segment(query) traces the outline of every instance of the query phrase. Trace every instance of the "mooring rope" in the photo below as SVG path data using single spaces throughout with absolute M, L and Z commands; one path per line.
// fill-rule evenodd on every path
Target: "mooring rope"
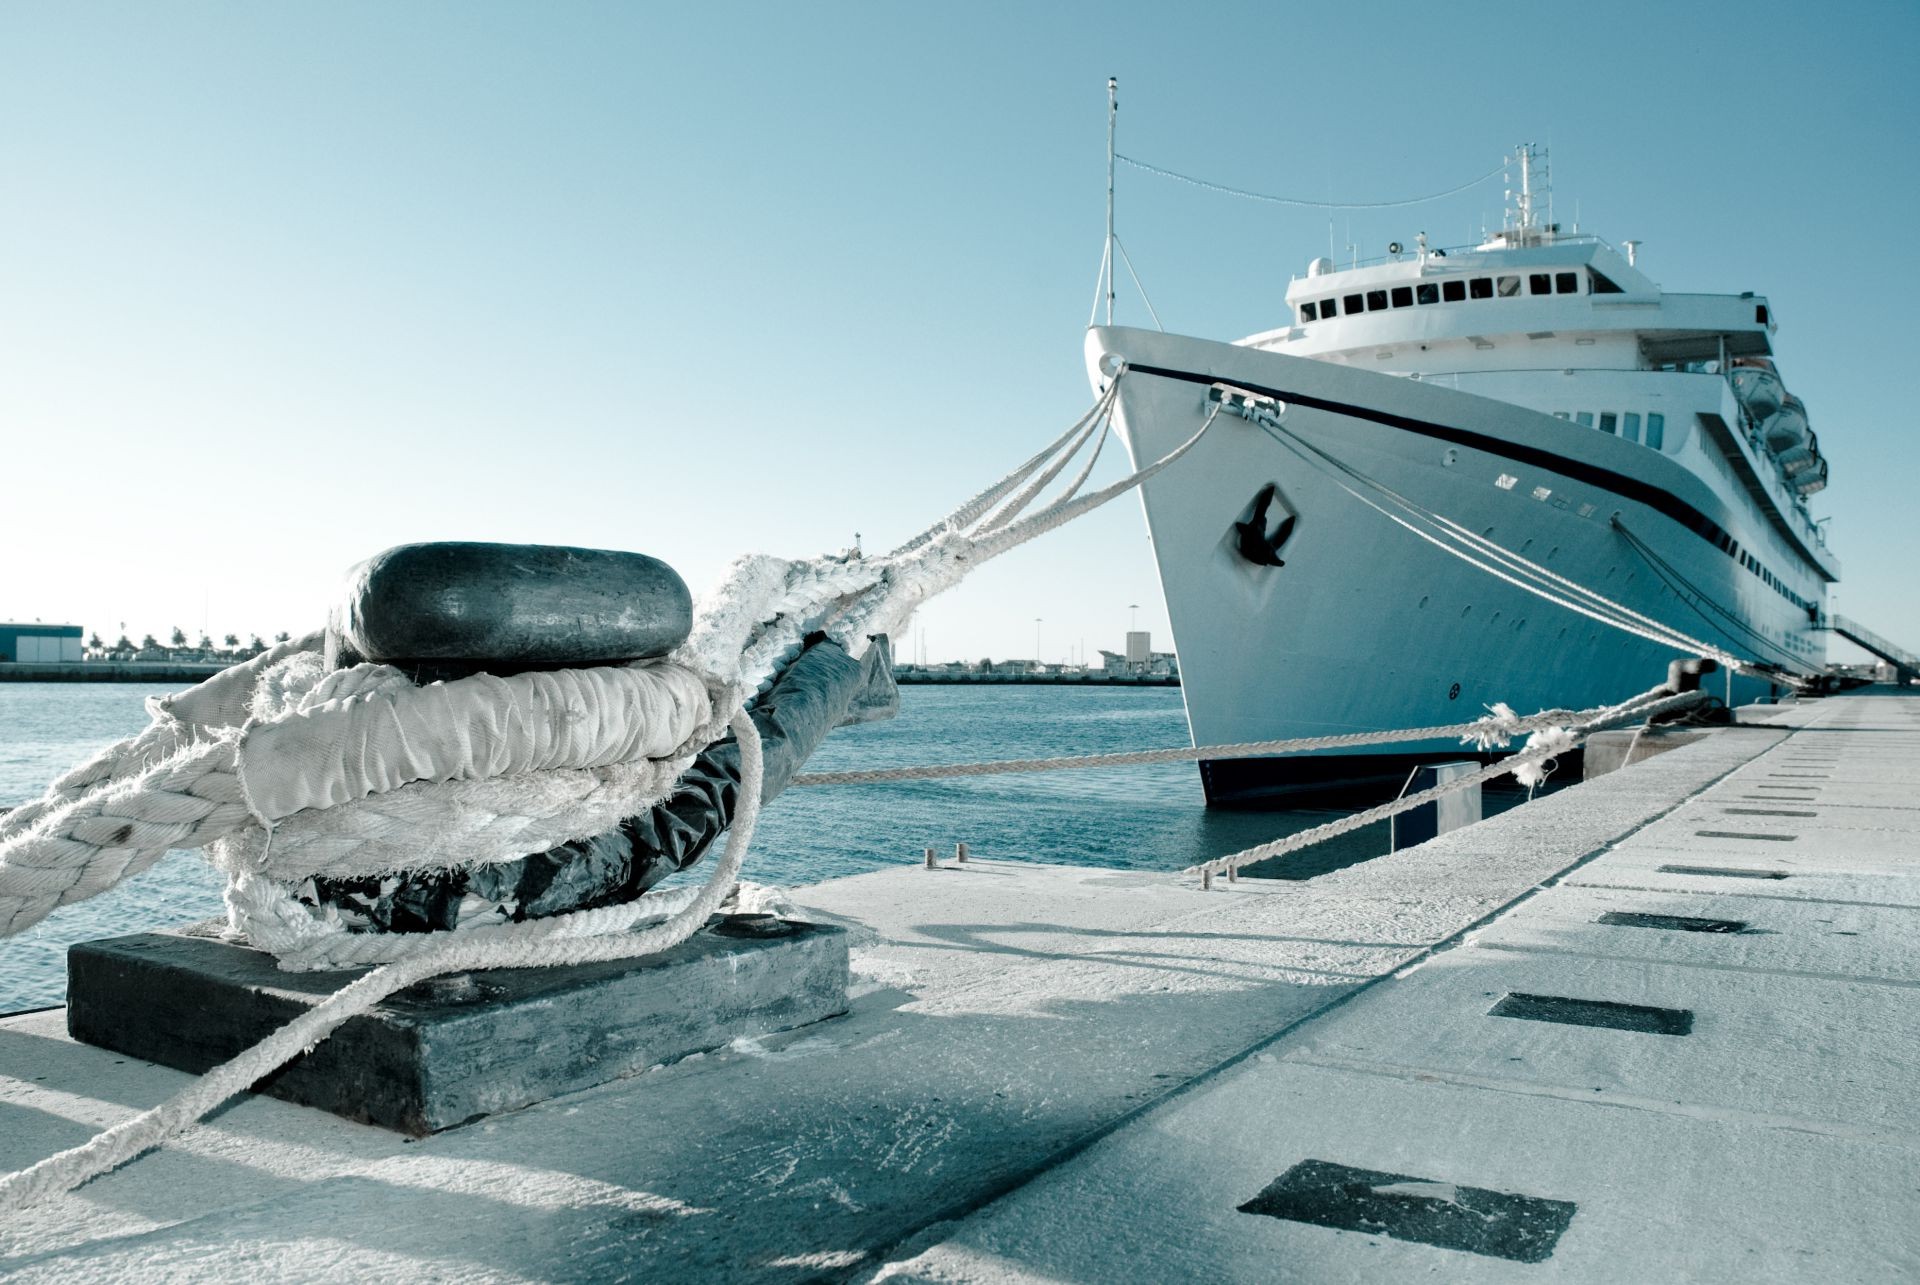
M 665 951 L 691 937 L 731 893 L 756 825 L 764 773 L 761 740 L 751 717 L 741 711 L 728 723 L 740 746 L 742 774 L 738 808 L 732 820 L 723 854 L 699 895 L 675 916 L 645 931 L 580 938 L 516 938 L 501 940 L 424 935 L 430 943 L 418 954 L 368 972 L 238 1056 L 214 1068 L 176 1096 L 69 1149 L 0 1179 L 0 1210 L 16 1210 L 79 1185 L 113 1169 L 192 1126 L 212 1110 L 320 1042 L 340 1025 L 408 986 L 450 972 L 513 967 L 548 967 L 639 958 Z
M 1207 877 L 1224 872 L 1235 878 L 1241 867 L 1296 851 L 1437 800 L 1450 793 L 1511 774 L 1521 785 L 1536 786 L 1544 780 L 1546 764 L 1552 759 L 1577 747 L 1595 732 L 1699 705 L 1711 698 L 1702 691 L 1674 693 L 1662 686 L 1612 708 L 1599 716 L 1569 727 L 1551 727 L 1535 733 L 1520 753 L 1434 787 L 1274 841 L 1189 867 L 1183 872 Z
M 698 608 L 690 638 L 668 659 L 620 667 L 464 679 L 420 689 L 383 664 L 326 672 L 317 633 L 222 672 L 193 689 L 149 705 L 154 724 L 58 779 L 43 798 L 0 817 L 0 938 L 21 930 L 58 905 L 100 892 L 174 848 L 209 845 L 229 877 L 229 913 L 293 968 L 380 962 L 377 968 L 162 1105 L 0 1182 L 0 1208 L 17 1208 L 111 1169 L 175 1134 L 393 992 L 443 972 L 637 958 L 684 941 L 733 890 L 762 796 L 760 738 L 744 705 L 811 633 L 820 629 L 858 656 L 874 636 L 895 633 L 919 604 L 980 565 L 1121 495 L 1182 457 L 1210 428 L 1214 415 L 1176 449 L 1094 493 L 1078 494 L 1096 462 L 1090 458 L 1061 494 L 1027 512 L 1088 442 L 1104 443 L 1124 366 L 1087 412 L 1054 444 L 883 559 L 846 555 L 796 562 L 760 556 L 740 559 Z M 293 885 L 316 873 L 367 868 L 384 874 L 501 860 L 602 833 L 664 796 L 698 751 L 730 726 L 741 744 L 741 800 L 711 879 L 690 902 L 679 889 L 612 907 L 429 934 L 360 934 L 296 901 Z M 664 914 L 666 922 L 635 932 L 636 921 Z
M 1767 677 L 1769 672 L 1719 646 L 1691 636 L 1578 583 L 1410 499 L 1281 425 L 1276 415 L 1266 414 L 1248 418 L 1353 498 L 1428 543 L 1514 587 L 1604 625 L 1684 653 L 1710 658 L 1737 672 Z M 1398 514 L 1346 484 L 1337 472 L 1378 493 L 1407 517 Z M 1437 533 L 1414 524 L 1409 516 L 1438 529 Z
M 1550 728 L 1613 712 L 1619 706 L 1603 706 L 1581 711 L 1551 710 L 1521 718 L 1502 702 L 1489 708 L 1489 714 L 1472 721 L 1439 726 L 1218 745 L 1088 755 L 798 774 L 789 786 L 868 784 L 1004 774 L 1074 770 L 1263 756 L 1438 739 L 1457 738 L 1481 751 L 1504 746 L 1517 734 Z

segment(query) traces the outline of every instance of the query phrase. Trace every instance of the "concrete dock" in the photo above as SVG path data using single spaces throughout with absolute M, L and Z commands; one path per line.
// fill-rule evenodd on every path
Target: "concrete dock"
M 1309 880 L 1217 882 L 996 860 L 894 869 L 796 891 L 809 913 L 853 929 L 857 997 L 849 1014 L 416 1141 L 261 1097 L 240 1101 L 174 1145 L 0 1226 L 0 1274 L 26 1279 L 898 1279 L 903 1280 L 1912 1279 L 1920 1261 L 1920 698 L 1879 691 L 1752 712 L 1737 726 L 1418 847 Z M 0 1165 L 29 1164 L 177 1091 L 187 1077 L 73 1043 L 58 1009 L 0 1021 Z

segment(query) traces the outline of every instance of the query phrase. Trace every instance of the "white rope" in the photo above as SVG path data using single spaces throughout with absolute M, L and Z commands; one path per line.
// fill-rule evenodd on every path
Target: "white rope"
M 545 967 L 637 958 L 669 949 L 692 936 L 731 893 L 757 819 L 763 771 L 760 739 L 751 718 L 741 711 L 729 723 L 740 744 L 742 775 L 739 803 L 722 857 L 697 897 L 670 920 L 643 932 L 569 938 L 555 930 L 537 938 L 530 933 L 506 940 L 456 941 L 433 937 L 419 953 L 366 974 L 243 1053 L 212 1070 L 174 1098 L 105 1131 L 86 1142 L 0 1179 L 0 1210 L 16 1210 L 75 1187 L 113 1169 L 187 1129 L 219 1105 L 314 1046 L 340 1025 L 408 986 L 446 972 L 509 967 Z M 539 923 L 558 923 L 564 916 Z
M 1429 543 L 1515 587 L 1605 625 L 1673 649 L 1711 658 L 1739 672 L 1758 673 L 1750 662 L 1715 645 L 1693 637 L 1615 601 L 1421 505 L 1307 441 L 1269 415 L 1253 421 L 1352 497 Z M 1337 470 L 1381 494 L 1407 514 L 1439 528 L 1440 535 L 1424 530 L 1347 485 L 1328 470 Z M 1466 548 L 1452 548 L 1448 540 Z M 1491 565 L 1486 558 L 1505 566 Z
M 664 794 L 698 745 L 712 739 L 714 712 L 705 678 L 671 663 L 471 678 L 415 689 L 388 666 L 366 666 L 327 676 L 311 652 L 288 652 L 274 665 L 246 672 L 217 694 L 229 705 L 243 693 L 270 717 L 243 725 L 167 721 L 145 747 L 126 741 L 93 761 L 104 770 L 68 798 L 44 798 L 36 818 L 0 840 L 0 937 L 15 934 L 61 905 L 85 899 L 154 864 L 165 852 L 233 839 L 229 868 L 273 870 L 295 877 L 501 860 L 601 832 Z M 171 755 L 132 771 L 170 740 Z M 266 865 L 267 833 L 274 833 L 274 865 Z
M 790 782 L 791 787 L 859 784 L 1127 766 L 1206 760 L 1219 760 L 1450 738 L 1457 738 L 1481 751 L 1504 746 L 1518 733 L 1541 730 L 1613 712 L 1619 706 L 1603 706 L 1581 711 L 1551 710 L 1520 718 L 1505 703 L 1496 703 L 1484 717 L 1472 721 L 1439 726 L 1205 746 L 1087 755 L 852 771 L 797 774 Z
M 1477 771 L 1387 803 L 1287 837 L 1189 867 L 1185 873 L 1205 876 L 1225 872 L 1235 876 L 1241 867 L 1293 852 L 1426 804 L 1453 792 L 1510 774 L 1529 789 L 1544 780 L 1546 764 L 1555 757 L 1576 747 L 1595 731 L 1701 704 L 1709 697 L 1700 690 L 1676 694 L 1658 687 L 1571 727 L 1550 727 L 1535 733 L 1520 752 Z

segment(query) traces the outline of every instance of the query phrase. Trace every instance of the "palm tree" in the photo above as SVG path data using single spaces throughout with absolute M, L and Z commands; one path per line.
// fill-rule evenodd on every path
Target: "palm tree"
M 251 635 L 249 640 L 248 649 L 252 653 L 257 654 L 266 651 L 266 645 L 257 633 Z
M 88 650 L 96 652 L 103 650 L 104 644 L 96 631 L 87 638 L 86 646 Z
M 144 635 L 140 645 L 141 650 L 154 650 L 158 648 L 159 644 L 153 634 L 149 633 Z
M 173 629 L 170 636 L 170 645 L 176 648 L 185 647 L 187 640 L 187 636 L 177 624 Z
M 123 630 L 114 644 L 113 648 L 114 652 L 131 652 L 135 646 Z
M 274 640 L 275 644 L 284 643 L 290 640 L 290 633 L 286 631 L 282 631 L 274 635 Z
M 238 648 L 239 644 L 239 640 L 237 635 L 230 632 L 225 635 L 223 641 L 225 648 L 230 651 Z

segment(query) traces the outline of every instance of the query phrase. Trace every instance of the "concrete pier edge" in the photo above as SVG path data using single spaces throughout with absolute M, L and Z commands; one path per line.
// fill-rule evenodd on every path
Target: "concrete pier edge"
M 848 1016 L 653 1071 L 399 1147 L 391 1136 L 260 1098 L 243 1100 L 206 1129 L 0 1231 L 0 1271 L 50 1278 L 75 1271 L 232 1279 L 291 1269 L 301 1250 L 273 1228 L 326 1225 L 338 1274 L 373 1280 L 404 1242 L 410 1269 L 471 1277 L 648 1274 L 778 1280 L 1248 1277 L 1288 1260 L 1303 1277 L 1522 1269 L 1466 1250 L 1258 1215 L 1252 1198 L 1299 1158 L 1459 1186 L 1460 1197 L 1571 1211 L 1550 1263 L 1577 1279 L 1661 1239 L 1644 1228 L 1618 1246 L 1621 1211 L 1580 1192 L 1542 1139 L 1605 1151 L 1592 1112 L 1617 1131 L 1657 1126 L 1702 1148 L 1726 1132 L 1742 1159 L 1726 1169 L 1770 1212 L 1753 1236 L 1763 1272 L 1821 1215 L 1841 1226 L 1836 1271 L 1860 1274 L 1862 1253 L 1920 1255 L 1914 1196 L 1882 1193 L 1894 1153 L 1911 1165 L 1920 1109 L 1882 1088 L 1884 1056 L 1824 1032 L 1804 1042 L 1838 1049 L 1829 1070 L 1792 1045 L 1765 1050 L 1797 1078 L 1771 1089 L 1729 1072 L 1730 1039 L 1782 1040 L 1748 1010 L 1773 991 L 1797 1021 L 1835 1007 L 1877 1030 L 1920 1028 L 1920 945 L 1906 946 L 1920 903 L 1908 863 L 1920 809 L 1890 806 L 1920 758 L 1920 706 L 1873 695 L 1792 706 L 1415 848 L 1300 882 L 1246 879 L 1205 892 L 1178 876 L 1026 864 L 986 851 L 928 869 L 916 850 L 897 867 L 795 891 L 809 917 L 848 928 L 855 986 Z M 56 1011 L 0 1021 L 0 1164 L 28 1163 L 167 1095 L 184 1077 L 72 1044 Z M 1491 967 L 1516 991 L 1661 1006 L 1689 987 L 1710 999 L 1685 1038 L 1490 1018 L 1476 978 Z M 1824 1161 L 1837 1147 L 1877 1198 L 1830 1209 L 1770 1205 L 1766 1174 Z M 1787 924 L 1794 930 L 1735 937 L 1595 926 L 1598 910 L 1678 911 Z M 1485 1125 L 1461 1136 L 1454 1169 L 1419 1148 L 1453 1146 L 1435 1107 L 1525 1116 L 1535 1142 L 1492 1165 Z M 1472 1087 L 1494 1072 L 1447 1062 L 1458 1034 L 1539 1049 L 1500 1072 L 1506 1093 Z M 1656 1115 L 1643 1104 L 1720 1092 L 1739 1098 L 1731 1114 Z M 1568 1049 L 1625 1050 L 1556 1090 Z M 1397 1120 L 1395 1141 L 1330 1142 L 1373 1114 Z M 1819 808 L 1743 800 L 1780 790 L 1827 790 Z M 1433 1026 L 1417 1052 L 1367 1053 Z M 1608 1173 L 1623 1209 L 1641 1182 Z M 1824 1073 L 1845 1085 L 1809 1099 Z

